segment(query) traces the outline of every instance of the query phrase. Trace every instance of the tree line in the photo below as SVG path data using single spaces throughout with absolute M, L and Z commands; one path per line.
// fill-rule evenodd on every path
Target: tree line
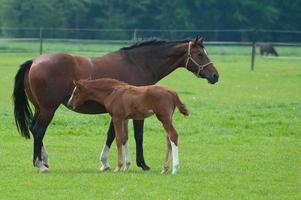
M 71 28 L 79 28 L 112 29 L 116 28 L 127 29 L 230 29 L 266 29 L 289 30 L 301 30 L 301 17 L 300 13 L 301 7 L 301 1 L 291 0 L 229 0 L 225 1 L 211 0 L 149 0 L 77 0 L 28 0 L 24 1 L 16 0 L 0 0 L 0 27 L 47 27 L 54 28 L 58 27 Z

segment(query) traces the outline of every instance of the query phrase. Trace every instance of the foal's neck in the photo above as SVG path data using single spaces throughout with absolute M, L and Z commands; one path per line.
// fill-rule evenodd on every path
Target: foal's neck
M 126 85 L 126 83 L 122 82 L 112 79 L 96 79 L 98 80 L 93 80 L 86 82 L 86 86 L 90 91 L 90 100 L 92 100 L 100 103 L 103 104 L 106 98 L 113 92 L 115 88 L 122 85 Z

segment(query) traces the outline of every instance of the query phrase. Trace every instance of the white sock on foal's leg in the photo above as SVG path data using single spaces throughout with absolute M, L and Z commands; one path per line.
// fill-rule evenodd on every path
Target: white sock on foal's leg
M 108 161 L 109 147 L 105 144 L 102 151 L 100 155 L 100 160 L 102 164 L 101 169 L 100 167 L 100 171 L 110 170 L 109 169 L 111 168 Z
M 175 174 L 177 170 L 179 167 L 179 163 L 178 150 L 178 146 L 174 143 L 171 141 L 170 140 L 172 148 L 173 163 L 172 174 Z
M 124 146 L 123 144 L 123 146 L 125 150 L 125 164 L 124 171 L 128 171 L 130 167 L 131 163 L 130 153 L 129 150 L 129 145 L 127 140 Z

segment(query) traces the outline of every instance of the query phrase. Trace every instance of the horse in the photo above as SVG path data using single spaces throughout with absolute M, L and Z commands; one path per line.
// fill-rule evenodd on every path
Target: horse
M 272 44 L 266 43 L 261 43 L 263 44 L 259 44 L 260 50 L 260 54 L 261 56 L 265 55 L 268 56 L 270 54 L 275 56 L 279 56 Z
M 123 158 L 122 145 L 124 146 L 126 154 L 125 155 L 125 166 L 124 171 L 128 171 L 131 161 L 128 146 L 128 119 L 142 120 L 154 114 L 162 124 L 166 131 L 167 135 L 167 147 L 165 163 L 162 170 L 162 174 L 166 174 L 169 168 L 171 153 L 173 157 L 173 163 L 172 174 L 175 174 L 179 167 L 178 148 L 178 135 L 172 123 L 172 117 L 176 106 L 183 115 L 188 116 L 189 112 L 185 105 L 181 101 L 176 92 L 164 87 L 155 85 L 145 86 L 133 86 L 123 82 L 113 79 L 101 78 L 103 79 L 87 80 L 81 80 L 74 82 L 75 88 L 68 102 L 69 107 L 75 109 L 89 100 L 96 102 L 103 105 L 112 118 L 115 133 L 118 155 L 117 165 L 114 172 L 119 172 L 123 165 Z
M 47 128 L 51 121 L 58 107 L 62 104 L 68 107 L 67 102 L 74 88 L 73 80 L 86 79 L 90 77 L 93 79 L 100 78 L 111 78 L 123 81 L 136 86 L 150 85 L 154 84 L 175 70 L 180 67 L 184 67 L 198 77 L 206 79 L 211 84 L 217 83 L 219 75 L 214 65 L 210 60 L 204 47 L 202 37 L 196 37 L 195 39 L 178 41 L 168 41 L 156 40 L 146 41 L 122 48 L 114 52 L 109 53 L 101 57 L 85 57 L 72 55 L 65 53 L 52 53 L 44 54 L 23 63 L 16 74 L 15 78 L 13 94 L 14 112 L 15 120 L 19 133 L 26 138 L 30 138 L 30 131 L 34 137 L 33 152 L 33 165 L 38 168 L 40 172 L 49 171 L 48 155 L 43 141 Z M 134 134 L 136 142 L 136 164 L 144 170 L 150 169 L 145 162 L 143 154 L 143 120 L 134 120 Z M 106 141 L 100 155 L 100 160 L 102 164 L 101 170 L 105 170 L 109 168 L 108 157 L 108 153 L 115 136 L 114 128 L 111 120 Z M 107 112 L 104 106 L 93 101 L 88 101 L 75 109 L 69 108 L 71 110 L 79 113 L 90 114 L 102 114 Z M 29 104 L 29 100 L 34 107 L 34 113 L 33 115 Z

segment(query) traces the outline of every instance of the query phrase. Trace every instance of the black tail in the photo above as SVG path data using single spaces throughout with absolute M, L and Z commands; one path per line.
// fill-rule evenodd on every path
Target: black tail
M 14 113 L 16 125 L 18 130 L 22 136 L 26 138 L 30 138 L 29 127 L 29 125 L 32 119 L 32 112 L 28 102 L 27 96 L 25 92 L 24 83 L 25 74 L 27 70 L 29 70 L 32 64 L 32 60 L 28 60 L 20 66 L 20 68 L 17 73 L 15 77 L 14 89 L 13 93 Z

